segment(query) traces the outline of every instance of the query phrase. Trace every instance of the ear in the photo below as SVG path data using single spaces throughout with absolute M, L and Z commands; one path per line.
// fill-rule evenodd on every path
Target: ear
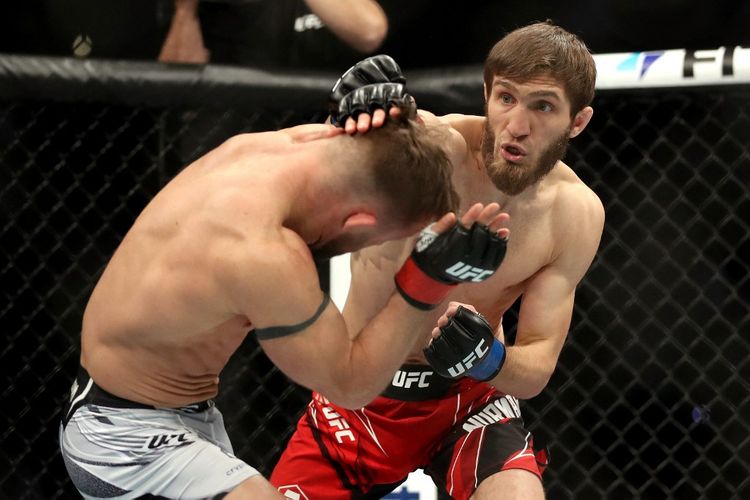
M 593 109 L 591 106 L 587 106 L 578 112 L 574 118 L 569 137 L 573 138 L 580 134 L 583 131 L 590 121 L 593 115 Z
M 343 224 L 343 229 L 347 230 L 348 229 L 365 228 L 375 226 L 377 223 L 377 218 L 374 214 L 367 212 L 363 212 L 355 212 L 349 215 L 345 220 Z
M 483 82 L 483 91 L 485 102 L 485 103 L 487 102 L 489 97 L 488 92 L 488 90 L 485 82 L 484 84 Z

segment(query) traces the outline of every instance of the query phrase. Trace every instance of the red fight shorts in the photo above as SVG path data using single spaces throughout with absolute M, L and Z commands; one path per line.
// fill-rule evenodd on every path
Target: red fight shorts
M 547 463 L 547 451 L 535 451 L 532 436 L 524 427 L 517 399 L 499 392 L 489 385 L 466 378 L 454 382 L 438 376 L 426 365 L 404 365 L 396 374 L 387 390 L 367 406 L 357 410 L 346 410 L 315 393 L 271 476 L 271 482 L 290 498 L 325 499 L 378 499 L 395 489 L 414 469 L 423 468 L 441 488 L 455 499 L 468 499 L 483 479 L 503 470 L 524 469 L 540 477 Z

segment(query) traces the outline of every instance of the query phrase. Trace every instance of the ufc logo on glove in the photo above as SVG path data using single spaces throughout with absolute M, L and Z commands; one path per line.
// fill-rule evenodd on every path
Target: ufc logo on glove
M 446 273 L 462 281 L 480 282 L 485 280 L 494 273 L 494 269 L 487 270 L 471 266 L 460 261 L 455 264 L 447 269 L 446 268 Z
M 467 355 L 462 361 L 457 363 L 452 367 L 448 367 L 448 372 L 452 378 L 456 378 L 463 374 L 474 366 L 474 362 L 482 359 L 489 349 L 486 347 L 482 348 L 485 344 L 485 339 L 481 339 L 479 343 L 472 352 Z
M 423 350 L 425 357 L 437 374 L 446 378 L 455 379 L 465 375 L 476 380 L 485 381 L 495 378 L 500 371 L 504 363 L 506 354 L 504 344 L 494 337 L 493 330 L 483 316 L 460 305 L 454 315 L 446 325 L 440 328 L 440 335 L 432 341 L 430 345 Z
M 507 241 L 500 238 L 485 226 L 475 223 L 469 229 L 457 222 L 451 229 L 438 235 L 428 227 L 422 231 L 410 256 L 395 277 L 397 288 L 406 301 L 418 308 L 427 310 L 436 307 L 459 282 L 481 282 L 491 277 L 503 261 L 506 251 Z

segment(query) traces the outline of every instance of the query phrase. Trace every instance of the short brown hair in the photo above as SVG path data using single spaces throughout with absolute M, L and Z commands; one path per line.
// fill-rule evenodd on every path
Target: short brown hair
M 403 112 L 400 119 L 389 118 L 383 127 L 372 130 L 365 135 L 371 142 L 370 155 L 375 191 L 386 198 L 391 209 L 389 215 L 401 223 L 411 223 L 436 218 L 448 212 L 457 210 L 459 203 L 459 196 L 452 185 L 453 166 L 447 152 L 450 136 L 447 126 L 420 124 Z
M 571 117 L 590 104 L 594 96 L 596 69 L 592 55 L 586 46 L 577 36 L 554 24 L 550 21 L 532 24 L 512 31 L 494 45 L 485 61 L 484 70 L 484 80 L 487 90 L 491 89 L 494 76 L 500 75 L 512 81 L 524 82 L 540 76 L 551 76 L 562 85 L 571 104 Z

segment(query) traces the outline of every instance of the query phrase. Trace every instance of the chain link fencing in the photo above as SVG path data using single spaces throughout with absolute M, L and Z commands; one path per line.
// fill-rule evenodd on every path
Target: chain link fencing
M 545 479 L 548 498 L 750 498 L 750 194 L 750 87 L 599 92 L 593 122 L 573 143 L 565 161 L 599 194 L 606 208 L 606 225 L 599 253 L 578 291 L 572 329 L 553 378 L 543 394 L 523 404 L 528 427 L 551 447 L 552 462 Z M 76 498 L 58 451 L 58 423 L 78 362 L 80 325 L 84 304 L 106 262 L 140 210 L 179 169 L 235 133 L 268 130 L 324 119 L 325 91 L 336 75 L 315 80 L 315 74 L 293 77 L 267 98 L 253 77 L 228 94 L 242 105 L 234 105 L 219 84 L 217 94 L 197 92 L 184 72 L 177 76 L 184 81 L 156 92 L 132 82 L 119 93 L 99 81 L 93 91 L 74 91 L 75 84 L 18 85 L 18 78 L 0 75 L 0 104 L 0 278 L 5 299 L 0 306 L 2 394 L 0 440 L 0 498 L 51 499 Z M 223 372 L 219 404 L 237 454 L 268 476 L 310 394 L 289 382 L 265 357 L 251 334 Z M 471 85 L 455 87 L 455 73 L 425 72 L 412 88 L 422 107 L 441 113 L 456 111 L 481 113 L 481 69 L 471 68 L 477 74 Z M 513 314 L 506 315 L 506 329 L 512 337 Z

